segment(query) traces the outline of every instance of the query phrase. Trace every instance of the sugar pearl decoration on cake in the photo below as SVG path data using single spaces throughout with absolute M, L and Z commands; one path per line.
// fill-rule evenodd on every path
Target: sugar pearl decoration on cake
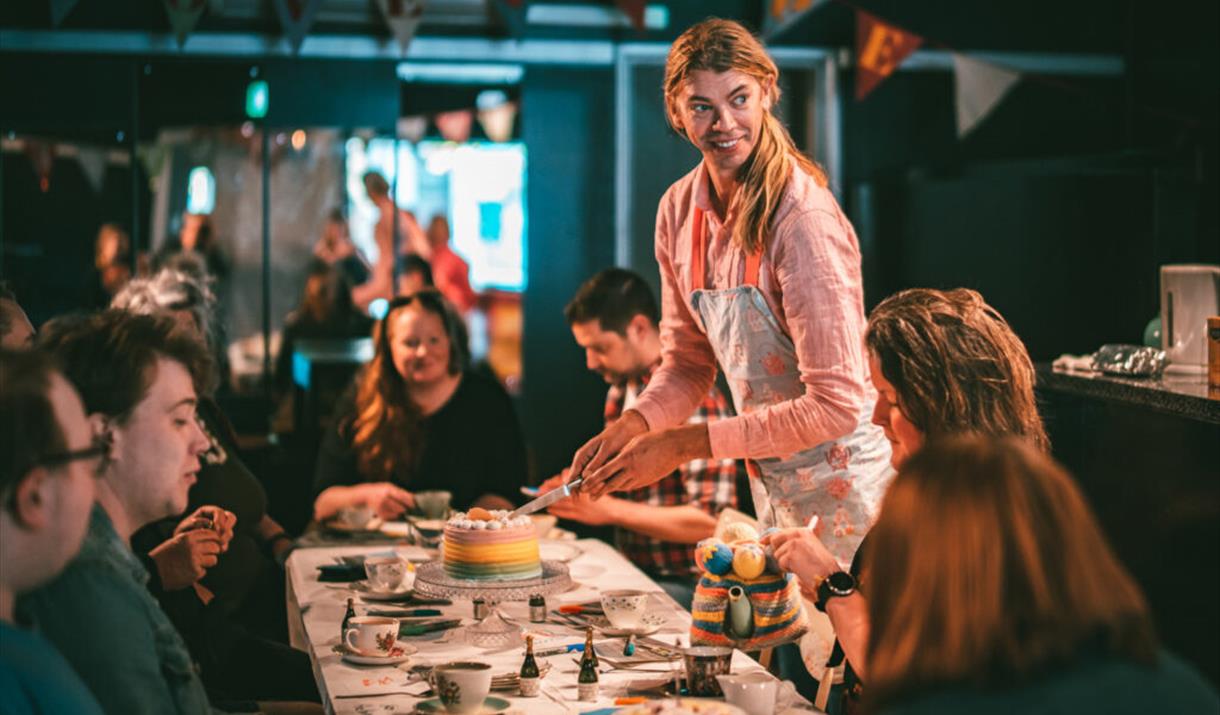
M 459 529 L 474 530 L 500 530 L 510 528 L 517 528 L 532 526 L 532 522 L 528 515 L 509 519 L 510 512 L 506 510 L 487 510 L 479 507 L 475 507 L 466 512 L 457 512 L 449 519 L 448 524 Z

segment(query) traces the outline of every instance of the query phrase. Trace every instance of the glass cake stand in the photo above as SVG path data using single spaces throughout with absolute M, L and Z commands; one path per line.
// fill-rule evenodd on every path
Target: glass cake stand
M 541 561 L 542 576 L 533 578 L 497 581 L 454 578 L 445 573 L 443 563 L 439 560 L 421 564 L 417 567 L 414 588 L 417 594 L 430 598 L 441 598 L 467 600 L 482 598 L 490 604 L 514 601 L 526 601 L 533 594 L 549 595 L 567 590 L 572 585 L 567 565 L 558 561 Z

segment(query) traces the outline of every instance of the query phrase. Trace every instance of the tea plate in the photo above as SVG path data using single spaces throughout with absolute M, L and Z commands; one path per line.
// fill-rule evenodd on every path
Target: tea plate
M 539 545 L 540 549 L 540 558 L 544 560 L 549 560 L 563 562 L 568 562 L 582 555 L 581 549 L 571 544 L 555 541 L 541 541 Z
M 488 696 L 484 701 L 481 708 L 474 713 L 474 715 L 480 715 L 503 712 L 510 707 L 509 701 L 493 696 Z M 418 703 L 415 707 L 418 712 L 429 713 L 447 713 L 448 711 L 438 697 Z
M 412 655 L 419 650 L 414 646 L 409 644 L 396 644 L 389 655 L 376 655 L 353 651 L 342 648 L 342 660 L 355 664 L 380 666 L 389 665 L 397 665 L 409 661 Z

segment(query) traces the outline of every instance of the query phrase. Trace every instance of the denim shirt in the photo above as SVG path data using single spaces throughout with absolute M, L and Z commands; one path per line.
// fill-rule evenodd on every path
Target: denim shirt
M 131 548 L 119 537 L 105 511 L 95 503 L 81 551 L 56 580 L 21 597 L 16 605 L 20 620 L 35 624 L 40 632 L 60 650 L 88 686 L 107 713 L 129 715 L 172 713 L 194 715 L 213 712 L 184 642 L 145 585 L 149 576 Z

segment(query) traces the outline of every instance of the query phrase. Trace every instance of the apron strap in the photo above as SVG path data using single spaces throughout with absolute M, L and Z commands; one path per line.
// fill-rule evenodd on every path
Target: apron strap
M 704 210 L 696 206 L 694 210 L 692 229 L 692 258 L 691 262 L 692 282 L 692 290 L 701 290 L 705 288 L 706 282 L 706 267 L 707 243 Z M 762 254 L 761 250 L 746 255 L 743 285 L 758 287 Z

